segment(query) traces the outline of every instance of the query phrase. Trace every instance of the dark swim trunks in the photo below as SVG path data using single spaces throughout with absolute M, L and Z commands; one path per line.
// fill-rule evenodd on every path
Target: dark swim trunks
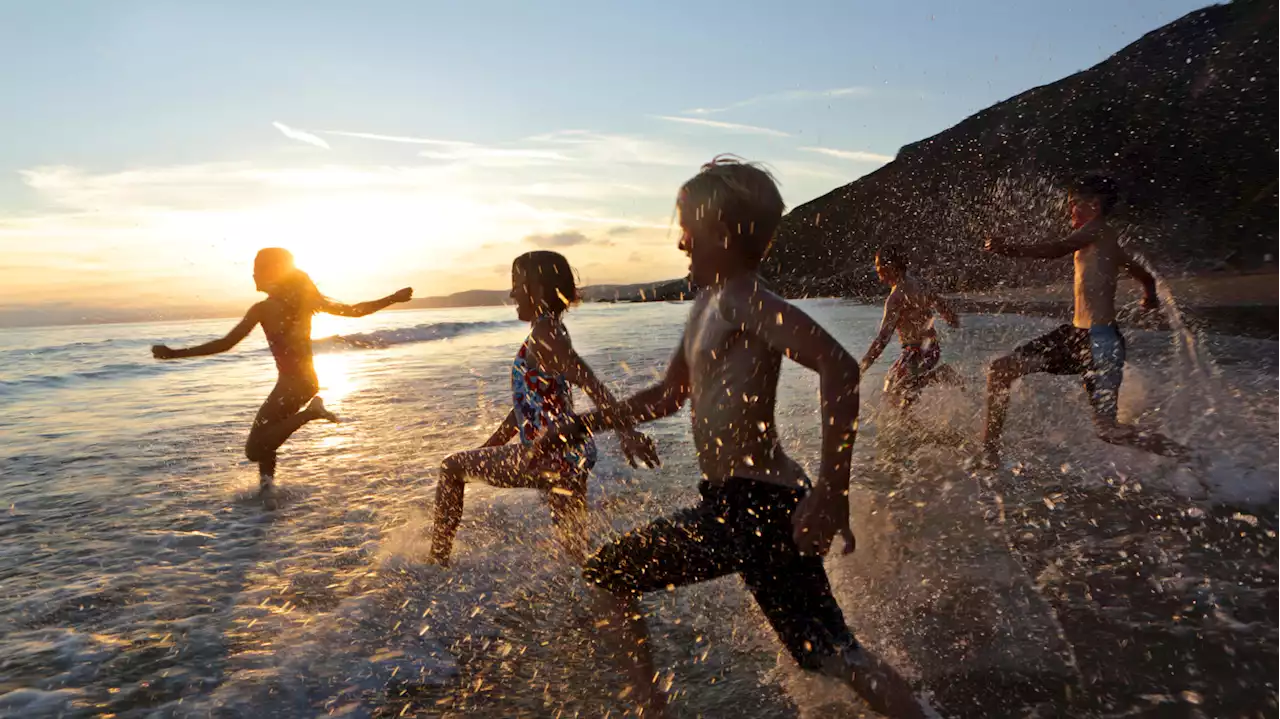
M 1017 346 L 1013 353 L 1016 357 L 1037 362 L 1041 372 L 1058 375 L 1082 375 L 1084 385 L 1097 416 L 1114 421 L 1118 411 L 1118 398 L 1125 359 L 1125 340 L 1115 324 L 1104 325 L 1086 329 L 1065 324 L 1052 331 Z
M 939 365 L 941 357 L 940 343 L 935 340 L 929 340 L 922 344 L 916 345 L 903 345 L 901 355 L 890 367 L 885 376 L 885 391 L 895 390 L 907 394 L 918 394 L 923 387 L 926 376 Z
M 615 594 L 637 596 L 649 592 L 700 582 L 739 572 L 784 646 L 803 669 L 818 672 L 832 656 L 857 657 L 859 647 L 833 596 L 821 556 L 801 556 L 793 540 L 791 516 L 805 492 L 749 479 L 733 478 L 722 484 L 700 483 L 701 500 L 697 505 L 639 528 L 602 547 L 585 565 L 584 578 Z

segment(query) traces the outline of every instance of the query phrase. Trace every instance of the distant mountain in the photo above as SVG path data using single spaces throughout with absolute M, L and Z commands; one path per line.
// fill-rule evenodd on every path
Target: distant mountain
M 156 322 L 236 317 L 244 308 L 240 306 L 210 307 L 174 307 L 163 309 L 85 307 L 67 304 L 48 304 L 39 306 L 0 306 L 0 327 L 29 327 L 80 324 L 104 324 L 138 322 Z M 624 285 L 598 285 L 581 288 L 584 302 L 626 302 L 677 301 L 693 297 L 686 279 Z M 393 310 L 498 306 L 510 303 L 510 290 L 469 290 L 448 295 L 413 299 L 407 303 L 393 306 Z
M 599 285 L 583 288 L 580 292 L 584 302 L 630 302 L 675 301 L 691 299 L 693 294 L 687 279 L 677 279 L 662 282 L 621 285 Z
M 584 302 L 623 302 L 676 301 L 693 296 L 686 279 L 622 285 L 596 285 L 580 288 L 579 292 Z M 398 309 L 448 308 L 504 305 L 510 303 L 510 290 L 470 290 L 443 296 L 419 298 L 398 306 Z
M 1275 0 L 1239 0 L 1198 10 L 1148 34 L 1096 66 L 1046 86 L 1035 88 L 980 112 L 940 134 L 902 148 L 894 161 L 854 182 L 795 208 L 785 217 L 764 272 L 786 295 L 881 295 L 871 268 L 875 249 L 885 243 L 913 248 L 925 274 L 942 290 L 981 290 L 997 284 L 1025 284 L 1065 278 L 1062 262 L 1023 262 L 990 257 L 980 250 L 985 235 L 1005 235 L 1016 243 L 1065 230 L 1065 209 L 1059 204 L 1062 181 L 1095 168 L 1115 175 L 1126 196 L 1119 218 L 1131 225 L 1130 238 L 1166 275 L 1208 270 L 1275 268 L 1277 244 L 1277 9 Z
M 510 303 L 510 290 L 469 290 L 444 296 L 417 298 L 394 307 L 398 309 L 456 308 L 461 307 L 496 306 Z

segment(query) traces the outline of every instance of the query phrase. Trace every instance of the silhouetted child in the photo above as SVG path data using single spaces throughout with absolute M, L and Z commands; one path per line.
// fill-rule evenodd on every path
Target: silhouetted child
M 277 450 L 301 425 L 316 419 L 338 420 L 316 395 L 319 385 L 314 367 L 311 334 L 312 316 L 318 312 L 350 317 L 361 317 L 412 298 L 412 288 L 405 288 L 385 298 L 353 305 L 338 303 L 322 295 L 307 274 L 296 268 L 291 253 L 282 248 L 265 248 L 255 257 L 254 276 L 256 288 L 269 296 L 251 307 L 241 321 L 225 337 L 191 348 L 175 350 L 164 345 L 152 346 L 153 357 L 163 360 L 212 355 L 230 350 L 252 331 L 255 325 L 261 324 L 278 370 L 277 383 L 258 412 L 246 443 L 245 456 L 259 465 L 261 498 L 270 510 L 278 504 L 278 494 L 274 480 Z
M 530 323 L 530 334 L 517 353 L 512 366 L 511 382 L 513 409 L 482 447 L 447 456 L 441 466 L 437 487 L 431 560 L 447 566 L 463 509 L 464 485 L 468 477 L 480 479 L 496 487 L 542 489 L 563 544 L 579 563 L 586 558 L 586 496 L 588 475 L 597 458 L 593 439 L 584 436 L 531 464 L 525 464 L 526 449 L 542 431 L 574 413 L 570 385 L 580 386 L 599 407 L 613 406 L 616 399 L 575 351 L 561 317 L 577 299 L 576 282 L 568 261 L 557 252 L 535 251 L 518 256 L 512 266 L 512 296 L 519 319 Z M 657 456 L 652 442 L 645 435 L 631 430 L 618 433 L 624 452 L 631 463 L 657 464 Z M 519 445 L 506 444 L 518 435 Z
M 717 157 L 684 185 L 677 199 L 682 235 L 678 246 L 691 257 L 691 278 L 700 290 L 664 381 L 617 406 L 557 421 L 539 441 L 535 457 L 603 429 L 621 428 L 671 415 L 691 400 L 693 436 L 702 476 L 699 504 L 637 529 L 601 548 L 586 564 L 583 576 L 606 591 L 600 593 L 602 621 L 624 648 L 635 697 L 647 717 L 664 712 L 665 695 L 656 685 L 646 628 L 636 601 L 645 594 L 739 573 L 779 637 L 801 668 L 847 681 L 879 711 L 911 717 L 924 715 L 904 680 L 856 642 L 831 591 L 822 559 L 837 535 L 843 537 L 846 554 L 855 548 L 849 519 L 848 480 L 858 412 L 858 364 L 841 345 L 807 315 L 764 287 L 757 271 L 781 220 L 784 204 L 772 177 L 755 166 Z M 802 468 L 782 451 L 774 413 L 780 368 L 784 355 L 820 374 L 823 437 L 819 482 L 812 488 Z
M 885 247 L 878 252 L 875 259 L 875 268 L 880 281 L 892 288 L 884 308 L 883 318 L 876 336 L 860 363 L 860 370 L 865 373 L 885 349 L 894 332 L 898 334 L 902 348 L 901 354 L 886 373 L 884 393 L 905 409 L 912 405 L 925 387 L 936 382 L 960 385 L 960 380 L 952 368 L 941 362 L 941 347 L 934 325 L 935 311 L 954 327 L 959 327 L 959 318 L 947 303 L 911 274 L 902 251 L 893 247 Z
M 1009 355 L 994 360 L 989 369 L 986 425 L 983 442 L 982 464 L 993 469 L 999 465 L 999 445 L 1012 383 L 1024 375 L 1039 372 L 1062 375 L 1081 375 L 1093 409 L 1098 436 L 1105 442 L 1133 447 L 1164 456 L 1186 458 L 1189 450 L 1166 437 L 1117 422 L 1118 401 L 1125 359 L 1125 342 L 1116 322 L 1115 295 L 1121 268 L 1144 285 L 1143 309 L 1154 309 L 1159 305 L 1154 277 L 1120 247 L 1117 229 L 1107 221 L 1119 198 L 1113 180 L 1102 174 L 1088 174 L 1071 183 L 1069 201 L 1073 232 L 1062 240 L 1015 247 L 996 237 L 985 242 L 987 251 L 1011 257 L 1054 258 L 1070 255 L 1074 257 L 1074 321 L 1022 344 Z

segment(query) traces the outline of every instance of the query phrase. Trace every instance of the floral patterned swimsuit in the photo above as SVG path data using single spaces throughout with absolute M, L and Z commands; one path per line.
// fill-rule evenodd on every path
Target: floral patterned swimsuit
M 570 387 L 564 376 L 546 373 L 536 366 L 529 356 L 530 335 L 522 345 L 514 360 L 512 368 L 512 390 L 520 441 L 523 446 L 530 446 L 545 428 L 563 416 L 573 416 L 573 405 Z M 584 477 L 594 467 L 597 455 L 594 441 L 589 435 L 569 445 L 557 456 L 550 458 L 544 470 L 557 472 L 566 477 Z M 538 317 L 537 322 L 547 320 L 557 322 L 552 316 Z

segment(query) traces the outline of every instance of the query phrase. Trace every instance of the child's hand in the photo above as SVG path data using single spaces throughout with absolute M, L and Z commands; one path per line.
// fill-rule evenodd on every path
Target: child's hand
M 406 302 L 412 299 L 413 293 L 412 288 L 404 288 L 399 290 L 391 296 L 391 300 L 395 303 L 401 303 Z
M 851 528 L 848 505 L 848 496 L 843 493 L 833 493 L 819 485 L 802 500 L 793 515 L 793 540 L 803 555 L 826 556 L 836 535 L 844 537 L 843 555 L 851 553 L 856 549 L 856 541 Z
M 633 429 L 629 431 L 622 431 L 618 433 L 620 442 L 624 455 L 632 467 L 638 467 L 642 464 L 649 468 L 661 467 L 661 461 L 654 442 L 650 437 Z
M 160 360 L 167 360 L 174 359 L 176 356 L 175 351 L 165 345 L 155 345 L 150 348 L 154 358 Z
M 555 454 L 565 445 L 577 439 L 582 435 L 583 429 L 575 418 L 556 420 L 540 434 L 526 452 L 522 467 L 527 469 L 541 461 L 547 456 Z
M 1148 294 L 1144 294 L 1140 304 L 1141 309 L 1149 311 L 1159 309 L 1159 301 L 1157 296 Z

